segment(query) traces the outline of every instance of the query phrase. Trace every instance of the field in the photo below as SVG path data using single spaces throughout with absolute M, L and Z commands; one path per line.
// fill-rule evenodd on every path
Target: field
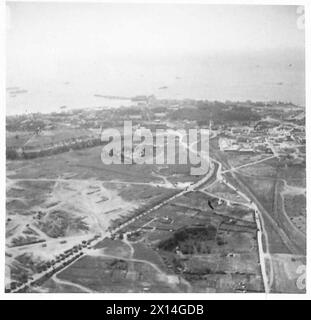
M 177 277 L 165 275 L 154 268 L 152 264 L 147 263 L 143 260 L 135 259 L 125 259 L 111 258 L 95 254 L 97 255 L 84 257 L 68 268 L 57 275 L 57 281 L 61 284 L 63 280 L 68 282 L 75 286 L 76 284 L 96 292 L 178 292 L 183 286 L 179 281 Z
M 242 197 L 236 192 L 225 184 L 220 182 L 216 182 L 218 183 L 212 184 L 209 187 L 205 188 L 205 191 L 220 198 L 229 200 L 230 201 L 240 203 L 246 203 L 246 200 Z
M 262 154 L 255 154 L 257 153 L 251 154 L 246 154 L 235 152 L 225 152 L 227 158 L 229 163 L 230 167 L 234 168 L 247 164 L 254 162 L 270 157 L 272 155 Z
M 306 198 L 305 196 L 300 194 L 301 195 L 285 195 L 284 200 L 284 208 L 290 219 L 293 223 L 299 230 L 305 234 L 306 234 Z
M 133 182 L 151 182 L 149 181 L 161 182 L 160 178 L 155 177 L 152 173 L 156 168 L 149 165 L 120 165 L 116 164 L 110 165 L 104 165 L 101 160 L 101 155 L 102 147 L 97 147 L 81 150 L 73 150 L 69 152 L 51 156 L 29 160 L 12 161 L 7 163 L 7 169 L 13 173 L 8 176 L 13 179 L 24 178 L 22 179 L 54 178 L 54 179 L 62 177 L 67 179 L 71 178 L 80 179 L 94 179 L 104 181 L 123 180 Z
M 49 130 L 45 130 L 41 132 L 38 135 L 34 134 L 31 139 L 30 138 L 26 144 L 26 146 L 31 146 L 35 147 L 40 146 L 57 143 L 61 141 L 84 136 L 90 136 L 90 137 L 94 135 L 91 130 L 79 129 L 60 128 L 60 129 Z
M 274 200 L 274 195 L 275 181 L 274 179 L 262 178 L 257 179 L 256 177 L 252 176 L 253 177 L 245 176 L 242 174 L 238 173 L 236 174 L 240 179 L 244 184 L 245 184 L 251 189 L 268 212 L 273 212 Z
M 251 291 L 263 291 L 257 247 L 256 227 L 251 210 L 239 205 L 229 206 L 218 203 L 217 199 L 200 192 L 195 192 L 174 201 L 169 205 L 164 206 L 145 217 L 140 218 L 123 229 L 119 237 L 113 240 L 107 238 L 95 247 L 93 253 L 81 259 L 53 278 L 54 283 L 49 282 L 44 285 L 55 291 L 55 283 L 71 285 L 86 291 L 121 292 L 237 292 Z M 214 209 L 209 206 L 212 202 Z
M 14 148 L 18 147 L 22 147 L 33 135 L 32 133 L 28 132 L 20 131 L 12 132 L 6 131 L 6 144 L 7 148 L 14 147 Z

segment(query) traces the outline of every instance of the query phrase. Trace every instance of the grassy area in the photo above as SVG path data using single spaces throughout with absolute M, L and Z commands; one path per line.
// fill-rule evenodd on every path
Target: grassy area
M 219 182 L 218 182 L 207 188 L 206 191 L 220 197 L 228 200 L 231 201 L 242 203 L 247 203 L 247 201 L 242 197 L 234 190 L 233 189 L 228 187 L 226 184 Z
M 27 146 L 41 146 L 49 144 L 51 144 L 70 139 L 85 136 L 93 136 L 93 134 L 90 130 L 81 129 L 59 128 L 61 129 L 49 130 L 51 131 L 47 130 L 42 131 L 38 134 L 33 136 L 29 142 L 28 141 Z
M 7 130 L 6 135 L 6 147 L 8 148 L 12 147 L 16 148 L 21 147 L 33 136 L 33 133 L 29 132 L 18 131 L 14 132 L 8 132 Z
M 156 273 L 154 269 L 150 265 L 138 262 L 128 262 L 124 260 L 108 259 L 100 256 L 96 257 L 86 256 L 76 262 L 60 273 L 58 274 L 58 278 L 78 284 L 99 292 L 144 292 L 146 289 L 151 292 L 174 292 L 174 290 L 168 283 L 166 278 Z
M 275 180 L 271 179 L 257 179 L 254 177 L 250 177 L 238 174 L 236 174 L 242 182 L 246 184 L 252 191 L 256 196 L 257 198 L 266 209 L 266 210 L 272 214 L 273 214 L 274 196 Z
M 149 182 L 154 181 L 161 182 L 161 179 L 155 177 L 152 173 L 154 169 L 152 165 L 129 165 L 119 164 L 105 165 L 101 160 L 101 153 L 102 147 L 95 147 L 80 151 L 74 150 L 64 153 L 41 158 L 37 158 L 30 160 L 21 160 L 8 163 L 8 170 L 12 170 L 11 178 L 34 178 L 57 178 L 65 175 L 74 176 L 75 179 L 94 179 L 107 181 L 112 180 Z M 27 167 L 27 171 L 18 169 L 22 167 Z
M 159 254 L 155 251 L 143 244 L 144 243 L 137 243 L 133 243 L 132 245 L 134 249 L 134 256 L 132 256 L 136 259 L 149 261 L 154 264 L 158 266 L 161 270 L 166 271 L 167 269 Z
M 306 215 L 306 199 L 305 195 L 294 195 L 288 194 L 284 197 L 285 203 L 284 201 L 285 207 L 286 213 L 287 213 L 289 217 L 301 217 L 301 216 L 305 217 Z
M 193 254 L 210 253 L 210 249 L 208 243 L 209 240 L 214 240 L 216 236 L 217 231 L 215 227 L 210 225 L 206 227 L 190 227 L 179 230 L 173 233 L 172 237 L 166 240 L 162 241 L 159 245 L 159 249 L 167 251 L 179 251 L 183 254 Z
M 231 167 L 238 167 L 242 165 L 248 164 L 268 157 L 272 155 L 262 154 L 244 154 L 236 152 L 225 152 L 226 155 L 229 163 Z
M 94 248 L 95 249 L 103 249 L 104 254 L 110 255 L 117 256 L 121 258 L 124 257 L 129 257 L 130 253 L 130 249 L 128 245 L 122 241 L 117 239 L 113 240 L 109 238 L 105 238 L 105 239 L 98 243 Z

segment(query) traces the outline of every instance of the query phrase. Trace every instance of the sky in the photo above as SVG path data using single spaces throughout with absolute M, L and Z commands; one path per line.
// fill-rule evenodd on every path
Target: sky
M 94 59 L 104 56 L 120 57 L 151 56 L 155 55 L 162 56 L 193 54 L 234 53 L 259 51 L 276 49 L 280 50 L 288 48 L 303 49 L 304 45 L 304 33 L 297 28 L 297 6 L 246 6 L 232 5 L 228 6 L 176 4 L 131 4 L 35 3 L 8 3 L 8 31 L 7 36 L 8 54 L 10 61 L 19 60 L 26 63 L 34 59 L 48 65 L 55 63 L 55 60 L 65 61 L 69 59 Z

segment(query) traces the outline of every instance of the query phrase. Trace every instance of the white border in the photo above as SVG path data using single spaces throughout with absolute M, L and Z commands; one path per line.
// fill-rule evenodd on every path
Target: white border
M 131 299 L 136 300 L 154 300 L 158 299 L 169 300 L 175 299 L 194 300 L 198 299 L 203 300 L 253 300 L 257 299 L 264 300 L 289 300 L 310 299 L 311 295 L 311 281 L 308 281 L 310 273 L 310 266 L 311 258 L 309 241 L 311 237 L 307 237 L 307 294 L 272 294 L 258 293 L 244 294 L 234 293 L 230 294 L 214 293 L 108 293 L 93 294 L 85 293 L 56 293 L 38 294 L 40 293 L 26 294 L 21 293 L 15 294 L 4 294 L 5 239 L 5 134 L 5 75 L 6 66 L 5 61 L 5 53 L 6 17 L 5 2 L 2 0 L 0 2 L 0 89 L 1 125 L 0 129 L 1 141 L 0 149 L 1 149 L 0 159 L 1 163 L 0 179 L 1 215 L 0 213 L 1 236 L 0 277 L 0 299 L 5 300 L 54 300 L 58 299 L 65 300 L 73 299 L 78 300 L 127 300 Z M 200 1 L 187 1 L 183 0 L 177 1 L 176 0 L 166 1 L 161 0 L 139 1 L 124 0 L 106 1 L 68 0 L 64 1 L 56 0 L 52 1 L 42 0 L 36 2 L 88 2 L 107 3 L 111 2 L 124 3 L 175 3 L 227 4 L 269 5 L 303 5 L 305 8 L 305 39 L 306 57 L 306 112 L 307 164 L 307 186 L 309 186 L 310 179 L 309 164 L 311 159 L 309 147 L 310 135 L 310 129 L 307 124 L 310 123 L 310 113 L 308 109 L 310 105 L 311 97 L 310 75 L 307 70 L 311 70 L 311 63 L 310 59 L 311 51 L 311 2 L 308 0 L 291 1 L 249 0 L 235 1 L 237 0 L 215 1 L 208 0 Z M 307 189 L 307 235 L 311 234 L 310 220 L 308 216 L 310 209 L 309 193 Z M 17 2 L 28 2 L 23 0 Z

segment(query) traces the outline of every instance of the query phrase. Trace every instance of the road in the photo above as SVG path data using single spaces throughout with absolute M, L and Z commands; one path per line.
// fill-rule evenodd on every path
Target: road
M 241 165 L 240 166 L 231 168 L 223 171 L 222 173 L 224 173 L 237 170 L 248 166 L 254 165 L 259 163 L 264 162 L 271 159 L 276 158 L 276 157 L 274 154 L 273 156 L 267 157 L 263 159 L 262 159 L 252 162 Z
M 52 276 L 52 280 L 56 283 L 60 285 L 64 285 L 71 286 L 78 288 L 80 291 L 90 293 L 98 293 L 94 290 L 92 290 L 84 286 L 78 284 L 74 282 L 69 281 L 61 279 L 58 278 L 56 273 Z

